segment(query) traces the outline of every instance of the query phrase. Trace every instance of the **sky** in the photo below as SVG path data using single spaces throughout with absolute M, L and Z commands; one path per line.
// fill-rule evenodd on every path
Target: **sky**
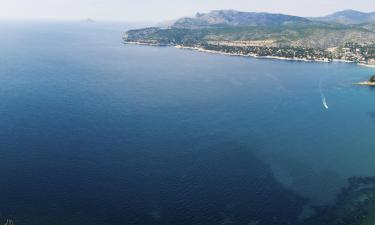
M 192 16 L 197 12 L 207 12 L 211 10 L 222 9 L 231 9 L 243 11 L 281 13 L 302 16 L 323 16 L 339 10 L 350 9 L 360 10 L 366 12 L 375 11 L 375 0 L 271 0 L 0 0 L 0 19 L 47 19 L 70 20 L 80 20 L 90 18 L 100 21 L 126 21 L 130 22 L 135 21 L 159 22 L 174 19 L 185 16 Z

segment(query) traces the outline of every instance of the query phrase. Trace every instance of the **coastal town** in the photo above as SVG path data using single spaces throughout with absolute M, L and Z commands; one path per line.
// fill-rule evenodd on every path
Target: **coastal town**
M 125 43 L 129 43 L 142 45 L 159 46 L 173 46 L 182 49 L 191 49 L 205 52 L 229 55 L 258 57 L 279 59 L 301 61 L 308 61 L 327 62 L 340 61 L 360 64 L 366 66 L 375 67 L 375 43 L 360 44 L 352 42 L 348 42 L 341 46 L 328 48 L 328 49 L 299 46 L 283 45 L 279 44 L 272 40 L 246 41 L 207 41 L 195 43 L 166 43 L 155 40 L 144 39 L 140 39 L 136 41 L 129 41 L 126 35 L 123 38 Z
M 253 42 L 247 43 L 208 42 L 197 45 L 195 48 L 202 51 L 207 51 L 227 54 L 260 57 L 267 57 L 283 59 L 307 61 L 318 61 L 322 62 L 343 61 L 357 63 L 369 66 L 375 66 L 375 43 L 363 45 L 355 43 L 347 43 L 343 46 L 339 47 L 324 49 L 293 46 L 272 46 L 272 43 L 268 42 L 262 42 L 255 46 Z
M 241 46 L 229 45 L 206 43 L 204 43 L 199 46 L 202 49 L 215 52 L 219 52 L 228 54 L 249 56 L 264 57 L 268 57 L 284 59 L 289 59 L 309 61 L 316 61 L 329 62 L 334 59 L 334 55 L 330 52 L 325 50 L 312 48 L 300 47 L 292 47 L 287 46 L 283 47 L 269 46 L 264 45 L 262 46 Z
M 363 45 L 357 44 L 358 43 L 348 42 L 350 43 L 346 43 L 343 47 L 335 49 L 333 52 L 336 58 L 349 61 L 365 64 L 370 65 L 375 65 L 375 43 L 371 43 Z

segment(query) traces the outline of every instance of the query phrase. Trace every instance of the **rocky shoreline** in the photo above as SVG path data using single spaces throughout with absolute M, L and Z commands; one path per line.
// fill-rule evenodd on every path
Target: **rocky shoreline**
M 368 86 L 375 87 L 375 82 L 372 82 L 366 81 L 364 82 L 359 82 L 354 84 L 359 85 Z
M 373 75 L 373 77 L 372 75 L 368 81 L 367 81 L 355 83 L 356 85 L 360 85 L 367 86 L 375 87 L 375 75 Z

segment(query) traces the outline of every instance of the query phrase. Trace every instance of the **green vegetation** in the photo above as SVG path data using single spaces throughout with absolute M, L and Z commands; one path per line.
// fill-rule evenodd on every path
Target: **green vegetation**
M 372 23 L 344 24 L 333 22 L 311 20 L 304 18 L 278 14 L 256 13 L 248 13 L 232 11 L 214 11 L 206 14 L 198 14 L 193 18 L 183 18 L 177 21 L 169 27 L 164 29 L 155 27 L 128 31 L 124 36 L 124 41 L 155 45 L 178 45 L 190 47 L 195 47 L 227 53 L 264 56 L 272 56 L 310 60 L 326 60 L 338 59 L 371 64 L 375 64 L 375 27 Z M 349 13 L 348 17 L 352 16 L 350 11 L 344 13 Z
M 344 44 L 348 42 L 362 43 L 375 42 L 375 35 L 372 31 L 366 30 L 362 28 L 344 27 L 340 25 L 336 26 L 323 24 L 325 25 L 307 25 L 269 26 L 228 27 L 230 26 L 216 28 L 218 27 L 195 29 L 170 28 L 166 29 L 154 28 L 149 28 L 137 30 L 132 30 L 127 32 L 124 38 L 126 41 L 153 42 L 165 45 L 170 44 L 203 43 L 209 41 L 241 41 L 264 40 L 274 40 L 281 45 L 295 46 L 315 48 L 323 48 L 336 47 Z
M 257 56 L 264 57 L 268 56 L 286 58 L 300 59 L 311 60 L 324 60 L 329 61 L 333 59 L 333 55 L 331 53 L 321 49 L 308 48 L 302 47 L 269 47 L 261 46 L 263 47 L 255 46 L 242 47 L 228 46 L 222 46 L 206 44 L 200 45 L 203 49 L 231 54 L 246 55 L 256 54 Z

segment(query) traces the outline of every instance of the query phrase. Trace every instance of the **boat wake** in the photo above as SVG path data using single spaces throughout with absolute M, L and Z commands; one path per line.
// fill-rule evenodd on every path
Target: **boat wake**
M 327 101 L 322 89 L 322 82 L 320 78 L 320 80 L 319 86 L 322 102 L 322 103 L 325 109 L 329 109 L 329 105 L 328 107 Z
M 322 94 L 322 100 L 323 106 L 326 108 L 324 109 L 329 109 L 329 107 L 326 100 L 325 96 Z

